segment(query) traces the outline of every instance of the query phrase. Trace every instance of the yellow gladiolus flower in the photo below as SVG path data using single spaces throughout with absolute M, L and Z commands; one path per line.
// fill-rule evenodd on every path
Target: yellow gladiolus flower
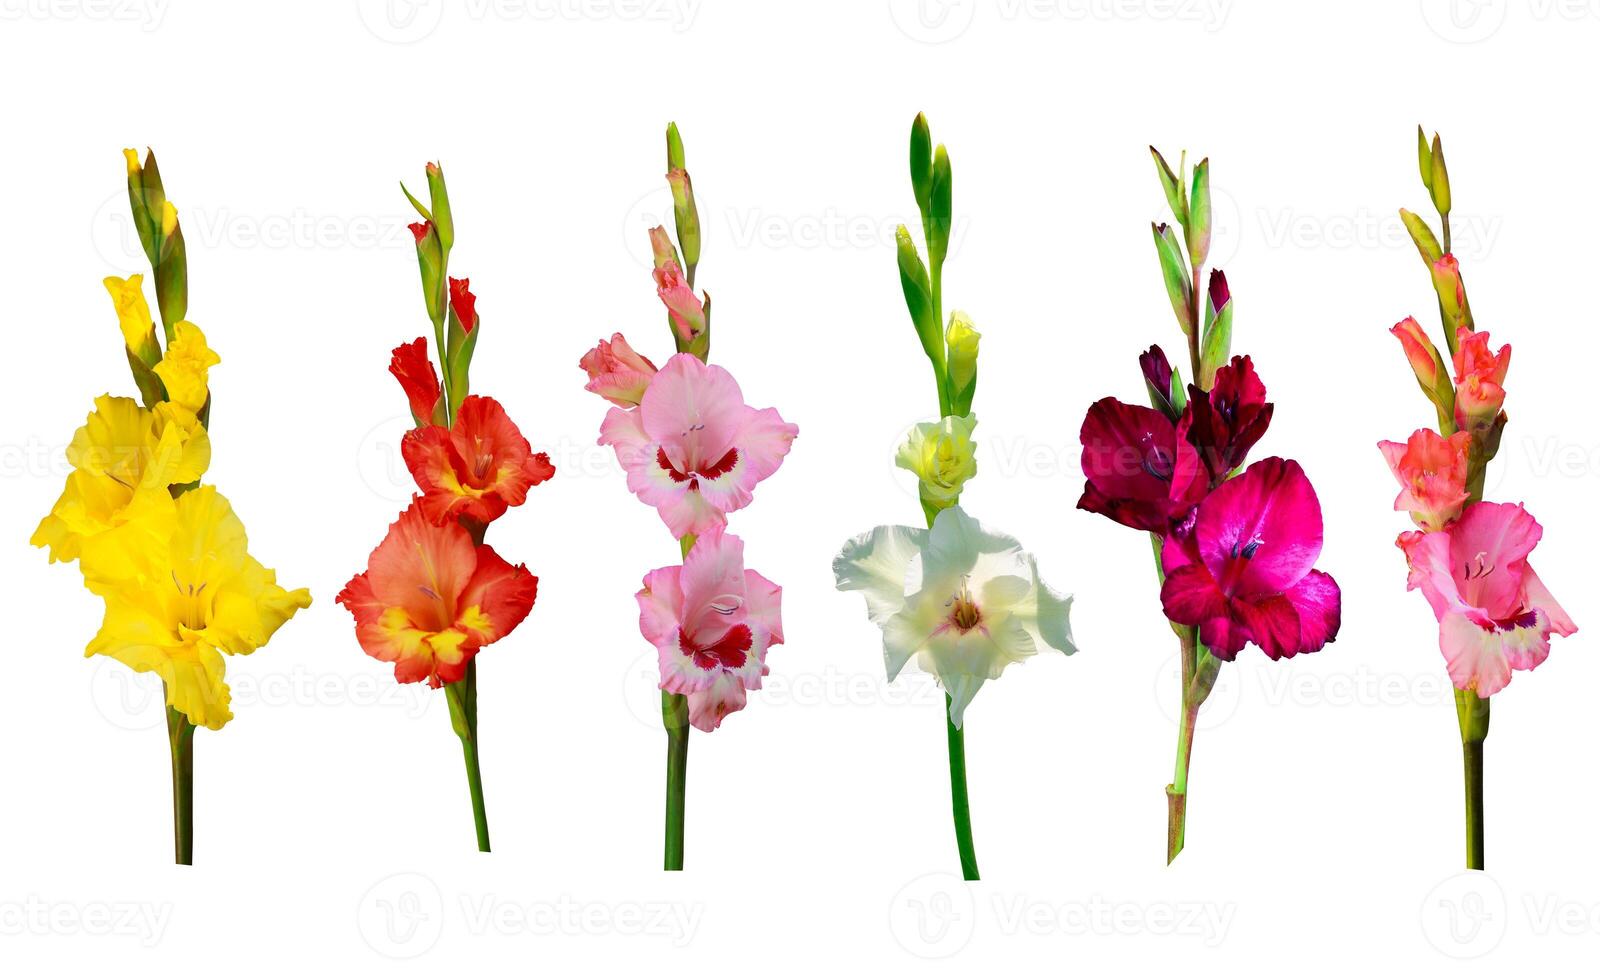
M 974 415 L 946 417 L 935 423 L 923 423 L 915 425 L 896 455 L 896 465 L 913 472 L 919 478 L 919 492 L 922 500 L 937 511 L 947 508 L 956 502 L 966 481 L 976 475 L 975 443 L 971 435 L 978 421 Z
M 161 403 L 155 410 L 145 409 L 132 399 L 102 395 L 67 449 L 67 456 L 74 469 L 53 509 L 41 522 L 30 541 L 35 546 L 49 548 L 51 561 L 70 561 L 79 557 L 84 542 L 125 523 L 134 498 L 143 492 L 170 497 L 169 486 L 198 481 L 210 463 L 209 435 L 192 413 L 169 403 Z
M 205 405 L 208 394 L 208 369 L 220 363 L 220 358 L 207 345 L 205 337 L 199 327 L 186 320 L 180 320 L 175 324 L 173 337 L 160 363 L 153 370 L 163 383 L 172 402 L 191 412 L 199 413 Z
M 139 672 L 154 671 L 164 680 L 169 705 L 197 725 L 218 730 L 232 717 L 222 654 L 248 654 L 266 643 L 277 629 L 313 601 L 307 589 L 288 591 L 276 584 L 275 574 L 248 555 L 246 532 L 227 500 L 209 484 L 178 496 L 143 495 L 130 509 L 132 518 L 115 531 L 85 543 L 80 561 L 88 588 L 106 600 L 103 627 L 86 648 L 86 655 L 107 654 Z
M 155 334 L 154 323 L 142 289 L 143 274 L 133 274 L 125 279 L 114 276 L 104 278 L 104 284 L 113 301 L 126 346 L 147 364 L 153 364 L 160 359 L 161 353 Z

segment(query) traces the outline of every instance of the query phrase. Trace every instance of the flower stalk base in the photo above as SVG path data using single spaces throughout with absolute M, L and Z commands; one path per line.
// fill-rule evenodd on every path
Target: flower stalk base
M 469 661 L 466 674 L 462 680 L 446 684 L 445 688 L 453 729 L 461 740 L 471 799 L 478 850 L 488 853 L 491 849 L 478 753 L 475 661 Z
M 664 871 L 679 871 L 683 870 L 687 760 L 690 729 L 687 696 L 663 691 L 662 696 L 663 723 L 668 737 L 664 857 Z
M 169 706 L 166 710 L 171 764 L 174 821 L 174 860 L 177 865 L 192 865 L 193 827 L 193 738 L 196 726 L 191 723 L 185 715 Z
M 955 726 L 949 719 L 950 699 L 947 694 L 944 716 L 946 724 L 951 782 L 952 810 L 964 880 L 974 881 L 980 878 L 976 857 L 972 831 L 967 787 L 963 731 Z
M 1475 692 L 1456 690 L 1456 703 L 1462 738 L 1465 816 L 1466 865 L 1469 869 L 1484 870 L 1485 834 L 1483 788 L 1484 745 L 1488 733 L 1490 714 L 1490 699 L 1478 697 Z

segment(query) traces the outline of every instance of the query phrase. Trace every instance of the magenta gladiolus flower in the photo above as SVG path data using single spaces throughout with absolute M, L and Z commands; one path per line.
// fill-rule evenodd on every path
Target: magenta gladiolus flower
M 1162 591 L 1163 610 L 1172 622 L 1198 627 L 1201 640 L 1218 659 L 1231 661 L 1247 642 L 1254 642 L 1273 660 L 1319 649 L 1334 639 L 1340 624 L 1340 589 L 1332 577 L 1313 568 L 1322 546 L 1323 524 L 1317 495 L 1298 463 L 1274 457 L 1253 463 L 1241 476 L 1223 483 L 1199 505 L 1191 522 L 1167 538 L 1162 555 L 1166 578 Z
M 1091 405 L 1079 434 L 1083 448 L 1081 462 L 1087 482 L 1077 508 L 1100 514 L 1131 528 L 1164 534 L 1206 494 L 1210 481 L 1198 455 L 1182 434 L 1183 422 L 1176 426 L 1163 412 L 1107 397 Z
M 1397 541 L 1409 563 L 1408 589 L 1421 589 L 1439 621 L 1440 646 L 1454 686 L 1486 699 L 1509 684 L 1512 670 L 1531 670 L 1543 663 L 1549 654 L 1551 633 L 1568 636 L 1578 629 L 1526 561 L 1542 535 L 1542 528 L 1526 510 L 1515 504 L 1478 502 L 1467 507 L 1459 519 L 1441 531 L 1403 533 Z
M 726 514 L 749 505 L 756 485 L 777 470 L 799 430 L 771 408 L 758 410 L 746 405 L 737 382 L 724 368 L 707 365 L 690 354 L 676 354 L 653 376 L 636 410 L 610 409 L 602 424 L 599 444 L 612 446 L 627 475 L 629 489 L 645 503 L 655 506 L 674 536 L 697 535 L 725 523 Z
M 746 706 L 746 691 L 760 689 L 766 670 L 765 657 L 769 646 L 783 642 L 780 612 L 781 588 L 744 566 L 742 540 L 714 527 L 698 538 L 681 566 L 658 568 L 648 574 L 637 597 L 640 609 L 640 630 L 658 650 L 662 690 L 687 696 L 691 723 L 705 732 L 715 730 L 725 716 Z

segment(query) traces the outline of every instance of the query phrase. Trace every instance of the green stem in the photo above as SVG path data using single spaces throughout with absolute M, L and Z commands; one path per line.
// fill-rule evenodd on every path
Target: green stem
M 195 727 L 184 714 L 169 706 L 166 710 L 171 764 L 174 828 L 175 864 L 192 866 L 193 834 L 193 738 Z
M 478 849 L 483 853 L 491 850 L 479 756 L 477 734 L 476 689 L 476 662 L 468 661 L 466 672 L 462 680 L 450 683 L 445 686 L 453 729 L 461 740 L 471 799 Z
M 1484 743 L 1488 734 L 1490 717 L 1490 699 L 1478 697 L 1475 692 L 1456 690 L 1455 698 L 1462 740 L 1464 787 L 1466 855 L 1468 869 L 1484 870 L 1485 832 L 1483 790 Z
M 945 714 L 951 783 L 952 810 L 964 880 L 970 881 L 979 880 L 979 872 L 974 847 L 967 787 L 964 742 L 964 732 L 953 724 L 949 718 L 951 699 L 947 693 L 945 701 Z
M 664 860 L 664 870 L 681 872 L 684 862 L 685 806 L 686 798 L 686 775 L 690 730 L 687 696 L 662 691 L 663 722 L 668 736 Z
M 1180 702 L 1182 715 L 1179 731 L 1173 782 L 1167 787 L 1168 807 L 1168 865 L 1184 849 L 1186 826 L 1187 779 L 1200 701 L 1191 697 L 1191 688 L 1197 671 L 1197 637 L 1195 628 L 1186 628 L 1180 632 L 1182 667 L 1182 686 Z

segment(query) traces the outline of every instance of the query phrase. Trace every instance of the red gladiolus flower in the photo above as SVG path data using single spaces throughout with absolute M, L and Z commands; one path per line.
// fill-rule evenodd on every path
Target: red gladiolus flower
M 426 238 L 432 227 L 431 222 L 426 221 L 407 224 L 414 237 L 416 243 L 419 244 Z
M 442 394 L 439 379 L 429 356 L 426 339 L 420 337 L 409 344 L 404 344 L 394 349 L 389 370 L 399 382 L 408 398 L 413 416 L 418 425 L 436 424 L 442 421 Z
M 475 308 L 476 298 L 469 288 L 469 279 L 449 278 L 449 296 L 451 305 L 465 332 L 471 332 L 477 324 Z
M 469 395 L 463 402 L 450 429 L 436 424 L 407 433 L 401 445 L 402 455 L 423 493 L 421 509 L 431 522 L 443 524 L 464 516 L 485 525 L 502 515 L 508 507 L 524 503 L 528 489 L 552 477 L 555 471 L 546 453 L 535 453 L 496 399 Z
M 481 648 L 509 634 L 527 616 L 536 599 L 537 579 L 522 565 L 512 566 L 487 545 L 474 545 L 469 532 L 458 523 L 434 524 L 424 516 L 421 498 L 414 498 L 370 556 L 368 570 L 353 577 L 336 599 L 354 615 L 358 640 L 365 652 L 379 660 L 393 663 L 396 680 L 405 683 L 426 680 L 432 688 L 463 679 L 468 662 Z

